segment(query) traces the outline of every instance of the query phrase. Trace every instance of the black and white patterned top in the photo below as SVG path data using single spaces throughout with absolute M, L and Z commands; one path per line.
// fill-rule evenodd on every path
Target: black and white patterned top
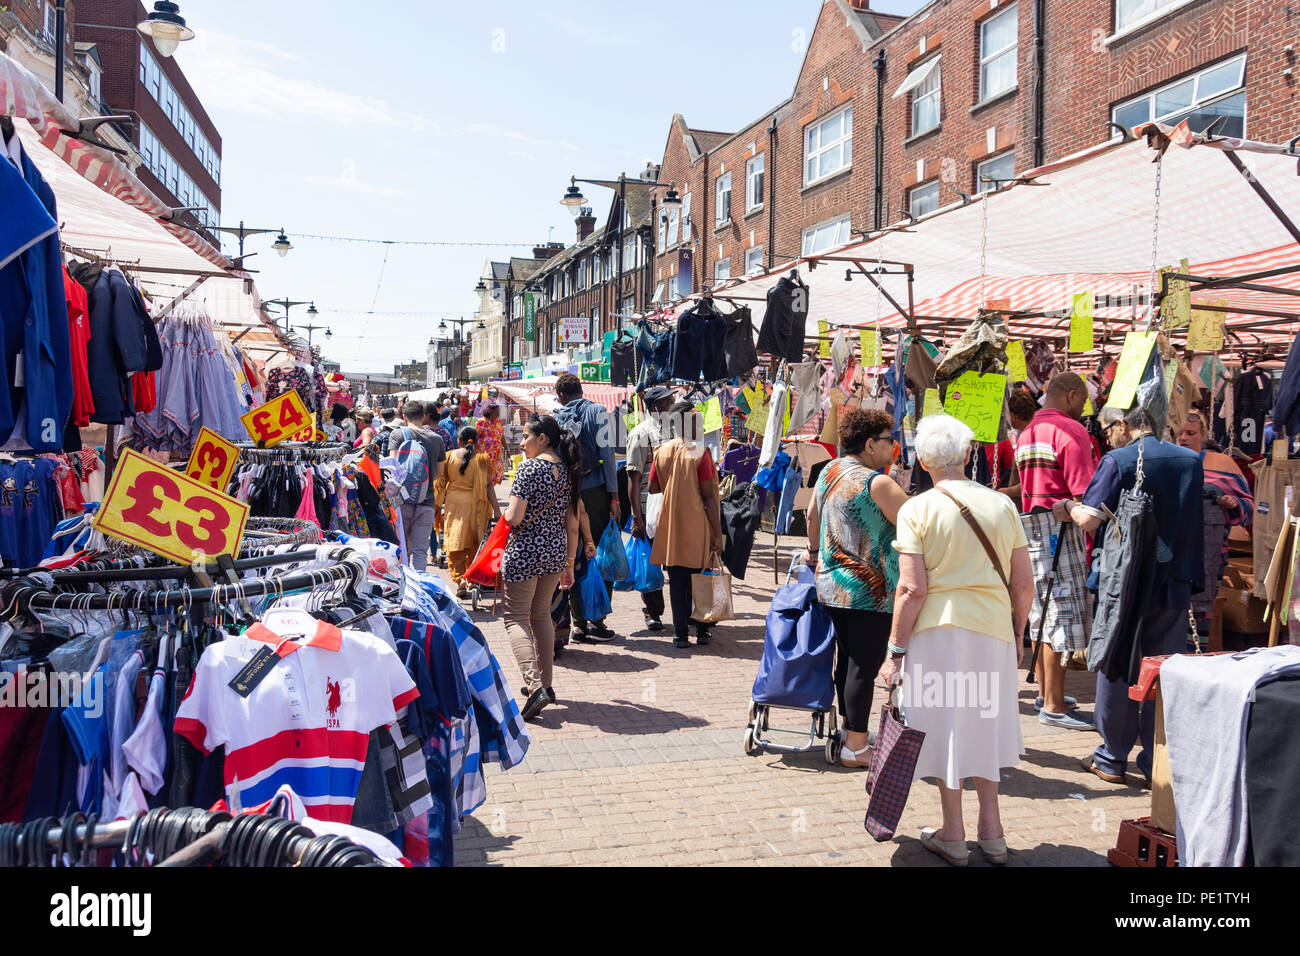
M 503 580 L 517 582 L 563 571 L 567 564 L 567 514 L 570 498 L 568 475 L 561 465 L 541 458 L 531 458 L 521 463 L 516 471 L 511 491 L 512 496 L 524 499 L 527 503 L 524 519 L 526 525 L 512 531 L 503 554 L 501 573 Z

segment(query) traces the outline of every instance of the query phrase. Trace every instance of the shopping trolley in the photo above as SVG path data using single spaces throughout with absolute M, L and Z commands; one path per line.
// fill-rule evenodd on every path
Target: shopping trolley
M 743 749 L 747 755 L 765 751 L 792 753 L 812 752 L 824 745 L 826 762 L 836 764 L 843 744 L 835 707 L 834 664 L 834 631 L 830 617 L 817 599 L 814 572 L 804 562 L 804 554 L 797 555 L 788 572 L 785 585 L 777 590 L 767 615 L 764 651 L 758 674 L 753 685 Z M 808 743 L 800 745 L 777 744 L 763 736 L 768 730 L 773 709 L 801 711 L 810 715 Z

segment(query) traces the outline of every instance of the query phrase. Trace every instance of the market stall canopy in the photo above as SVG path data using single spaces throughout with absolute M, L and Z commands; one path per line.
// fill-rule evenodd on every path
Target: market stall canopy
M 517 404 L 549 413 L 559 406 L 555 393 L 555 385 L 559 376 L 546 376 L 522 381 L 497 381 L 490 383 L 504 396 Z M 607 383 L 583 382 L 583 397 L 612 411 L 629 398 L 632 392 L 631 387 L 617 387 Z
M 1265 188 L 1285 216 L 1300 219 L 1300 182 L 1296 155 L 1279 146 L 1203 138 L 1175 128 L 1160 167 L 1154 161 L 1157 154 L 1143 139 L 1106 144 L 1022 175 L 1013 185 L 968 202 L 961 200 L 911 223 L 901 223 L 866 241 L 791 262 L 767 275 L 729 283 L 712 290 L 719 300 L 760 301 L 788 270 L 798 267 L 810 290 L 809 321 L 824 320 L 835 326 L 863 326 L 904 327 L 909 301 L 922 329 L 954 331 L 974 317 L 982 300 L 1010 299 L 1007 309 L 1046 312 L 1069 307 L 1072 293 L 1123 294 L 1150 290 L 1157 177 L 1160 173 L 1158 266 L 1175 265 L 1186 258 L 1194 275 L 1218 276 L 1300 265 L 1296 236 L 1253 190 L 1252 178 Z M 1237 307 L 1272 309 L 1291 317 L 1300 313 L 1300 299 L 1270 292 L 1195 291 L 1194 302 L 1226 298 Z M 1018 317 L 1010 322 L 1013 336 L 1064 335 L 1069 323 Z M 1130 327 L 1132 308 L 1097 309 L 1097 319 L 1116 332 Z M 1228 329 L 1260 324 L 1260 317 L 1228 310 Z M 875 270 L 883 260 L 883 285 L 896 304 L 878 293 L 863 272 Z M 1271 285 L 1300 288 L 1300 272 L 1261 280 Z M 1290 339 L 1296 332 L 1290 320 L 1258 335 Z
M 128 206 L 134 207 L 202 259 L 204 268 L 230 269 L 233 263 L 196 232 L 178 224 L 157 221 L 171 215 L 171 208 L 148 189 L 114 153 L 86 140 L 74 138 L 82 128 L 81 121 L 71 113 L 30 72 L 4 53 L 0 53 L 0 112 L 28 122 L 15 124 L 20 130 L 26 124 L 45 147 L 78 177 Z M 43 175 L 49 176 L 45 165 L 38 162 Z M 25 138 L 25 145 L 31 153 L 30 141 Z

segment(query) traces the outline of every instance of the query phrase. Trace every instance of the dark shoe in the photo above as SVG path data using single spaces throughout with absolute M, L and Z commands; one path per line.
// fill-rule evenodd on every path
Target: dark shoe
M 645 624 L 647 629 L 653 632 L 659 632 L 665 629 L 660 618 L 654 615 L 645 614 Z
M 1092 757 L 1085 757 L 1081 762 L 1082 769 L 1095 775 L 1106 782 L 1114 784 L 1126 784 L 1126 778 L 1122 775 L 1110 774 L 1103 771 L 1097 767 Z
M 708 645 L 711 641 L 711 628 L 705 627 L 697 627 L 696 632 L 696 641 L 697 645 Z
M 552 702 L 550 697 L 544 688 L 540 688 L 530 696 L 521 712 L 521 716 L 523 720 L 528 721 L 536 717 L 540 712 L 544 708 Z
M 595 643 L 609 643 L 617 638 L 616 634 L 602 622 L 593 623 L 588 622 L 587 629 L 585 636 L 587 641 Z
M 553 688 L 547 687 L 545 690 L 551 704 L 554 704 L 558 702 Z
M 678 636 L 673 639 L 674 648 L 683 649 L 690 647 L 689 636 Z

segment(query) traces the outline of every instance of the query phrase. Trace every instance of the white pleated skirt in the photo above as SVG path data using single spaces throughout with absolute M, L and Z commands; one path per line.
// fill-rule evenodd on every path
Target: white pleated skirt
M 951 789 L 960 789 L 963 780 L 978 777 L 998 782 L 1001 769 L 1016 766 L 1024 749 L 1018 713 L 1018 677 L 1015 650 L 1010 643 L 958 627 L 946 626 L 921 630 L 911 638 L 903 669 L 902 708 L 907 725 L 926 733 L 913 779 L 936 779 Z

